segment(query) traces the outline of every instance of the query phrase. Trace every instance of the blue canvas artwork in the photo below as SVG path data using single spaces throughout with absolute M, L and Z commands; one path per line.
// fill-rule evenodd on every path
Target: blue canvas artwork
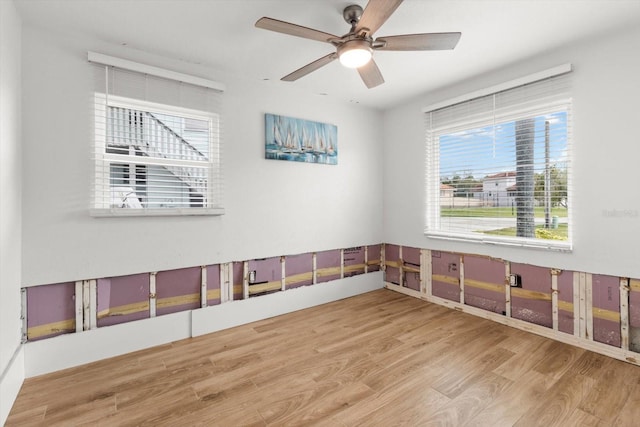
M 265 114 L 265 159 L 271 159 L 336 165 L 338 160 L 337 131 L 337 126 L 329 124 L 272 114 Z

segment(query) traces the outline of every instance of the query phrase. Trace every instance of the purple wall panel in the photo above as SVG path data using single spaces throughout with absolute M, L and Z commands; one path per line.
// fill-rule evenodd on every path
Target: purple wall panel
M 552 315 L 551 288 L 551 278 L 550 269 L 531 265 L 515 263 L 511 263 L 511 273 L 521 275 L 522 289 L 542 293 L 548 296 L 548 300 L 541 300 L 517 296 L 517 289 L 513 290 L 511 301 L 512 317 L 518 319 L 551 328 L 553 324 Z
M 216 291 L 217 297 L 210 298 L 208 295 L 207 300 L 207 305 L 210 306 L 220 304 L 221 300 L 220 295 L 220 265 L 216 264 L 217 265 L 209 265 L 206 267 L 207 281 L 207 290 L 209 295 L 209 291 Z
M 149 273 L 131 275 L 100 279 L 97 282 L 97 304 L 98 316 L 97 323 L 98 327 L 113 325 L 141 319 L 148 318 L 149 314 L 148 304 L 149 300 Z
M 465 304 L 502 314 L 506 313 L 506 300 L 504 291 L 495 291 L 472 286 L 472 283 L 468 283 L 470 280 L 495 285 L 499 286 L 504 286 L 505 274 L 505 266 L 503 261 L 480 256 L 464 255 L 465 275 Z
M 621 341 L 620 322 L 599 318 L 597 309 L 600 309 L 620 313 L 619 277 L 605 275 L 593 274 L 592 279 L 593 311 L 593 328 L 594 340 L 614 346 L 621 347 Z
M 419 248 L 407 247 L 406 246 L 402 248 L 402 257 L 405 264 L 409 264 L 415 266 L 420 266 L 421 263 L 420 258 L 420 254 L 421 250 Z
M 460 289 L 459 285 L 460 269 L 460 255 L 451 253 L 438 251 L 431 251 L 432 273 L 432 294 L 435 296 L 458 302 L 460 301 Z M 458 285 L 453 284 L 443 280 L 438 280 L 439 276 L 444 276 L 453 280 L 457 280 Z
M 384 279 L 385 282 L 389 282 L 398 285 L 400 284 L 400 271 L 398 268 L 387 266 L 385 270 Z
M 367 261 L 369 265 L 367 271 L 369 272 L 380 271 L 380 265 L 382 249 L 382 245 L 372 245 L 367 247 Z M 378 262 L 376 264 L 372 264 L 373 260 Z
M 387 261 L 398 262 L 400 258 L 399 253 L 399 246 L 397 245 L 389 244 L 385 244 L 385 249 L 384 247 L 385 255 L 385 261 Z
M 289 289 L 312 284 L 313 261 L 313 257 L 311 253 L 304 253 L 306 254 L 293 255 L 287 256 L 285 262 L 285 271 L 286 277 L 289 277 L 302 274 L 309 274 L 309 277 L 301 281 L 296 281 L 296 283 L 288 284 L 286 289 Z
M 75 282 L 66 282 L 62 283 L 26 288 L 27 296 L 27 316 L 28 340 L 32 341 L 50 337 L 66 333 L 75 332 Z M 32 329 L 32 328 L 65 321 L 64 326 L 58 325 L 59 326 L 52 325 L 51 330 L 45 333 L 48 328 L 40 329 Z
M 243 262 L 236 261 L 232 263 L 233 282 L 233 300 L 243 300 L 243 279 L 244 281 L 243 274 L 244 276 L 243 267 Z
M 276 281 L 280 281 L 282 278 L 282 266 L 280 257 L 269 258 L 249 261 L 249 271 L 255 271 L 256 273 L 254 283 L 259 283 Z
M 159 272 L 156 276 L 156 287 L 157 305 L 156 314 L 161 315 L 198 308 L 200 307 L 201 271 L 200 267 L 186 268 Z M 169 300 L 165 302 L 161 300 L 169 298 L 176 299 L 173 301 Z
M 345 266 L 344 277 L 349 277 L 361 274 L 364 274 L 365 254 L 365 248 L 362 246 L 358 247 L 346 248 L 344 250 L 344 264 Z M 347 267 L 360 266 L 356 269 Z
M 404 272 L 405 277 L 405 281 L 404 286 L 417 291 L 420 291 L 421 286 L 420 281 L 420 277 L 419 273 L 413 272 L 408 272 Z
M 573 304 L 573 281 L 574 271 L 563 271 L 558 276 L 558 300 L 571 303 Z M 573 311 L 568 311 L 560 309 L 558 311 L 558 330 L 566 333 L 573 334 L 574 332 L 574 318 Z
M 341 262 L 341 250 L 327 250 L 329 251 L 318 252 L 316 255 L 317 283 L 320 283 L 329 281 L 339 279 L 340 275 L 339 271 Z M 329 268 L 338 269 L 338 273 L 328 273 L 320 271 L 320 270 Z

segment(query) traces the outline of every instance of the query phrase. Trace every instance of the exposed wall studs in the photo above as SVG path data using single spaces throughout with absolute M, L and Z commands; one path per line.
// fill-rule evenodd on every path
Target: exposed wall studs
M 286 289 L 286 259 L 285 255 L 280 257 L 281 267 L 281 291 L 285 291 Z
M 552 309 L 552 327 L 554 331 L 558 330 L 559 321 L 558 304 L 558 275 L 562 271 L 555 269 L 550 269 L 551 279 L 551 287 Z
M 345 264 L 344 249 L 341 249 L 340 252 L 340 277 L 341 279 L 344 278 Z
M 505 291 L 505 313 L 506 317 L 511 318 L 511 287 L 510 283 L 511 269 L 511 265 L 509 261 L 505 261 L 505 285 L 504 283 Z
M 27 318 L 27 288 L 21 288 L 21 318 L 20 316 L 21 322 L 21 342 L 23 343 L 27 342 L 28 334 L 27 336 L 28 331 Z M 78 324 L 76 319 L 76 331 Z M 82 327 L 82 322 L 80 322 L 80 327 Z M 77 285 L 76 290 L 77 292 Z
M 574 318 L 574 335 L 579 337 L 584 338 L 584 319 L 583 306 L 584 302 L 581 297 L 581 291 L 582 275 L 585 273 L 574 272 L 573 277 L 573 296 Z
M 460 279 L 459 285 L 460 287 L 460 304 L 465 304 L 465 286 L 464 259 L 464 255 L 460 255 L 459 267 Z
M 83 281 L 75 281 L 75 292 L 74 296 L 75 300 L 75 320 L 76 332 L 81 332 L 84 327 L 84 310 L 83 285 Z
M 423 282 L 421 286 L 424 294 L 431 298 L 432 294 L 432 257 L 431 250 L 421 249 L 421 268 L 423 280 L 421 281 Z
M 229 263 L 220 264 L 220 274 L 221 296 L 221 304 L 233 300 L 232 277 L 232 269 Z
M 149 312 L 150 318 L 156 317 L 157 296 L 156 293 L 156 272 L 149 273 Z
M 621 331 L 621 348 L 627 352 L 630 348 L 630 344 L 629 337 L 630 333 L 629 326 L 630 328 L 629 319 L 629 291 L 630 293 L 629 279 L 625 278 L 620 278 L 620 316 L 621 325 L 620 323 Z
M 203 308 L 207 306 L 207 267 L 205 266 L 201 266 L 201 307 Z
M 249 298 L 249 262 L 244 260 L 243 265 L 243 299 L 246 299 L 245 300 Z
M 312 257 L 312 284 L 317 284 L 317 253 L 315 252 L 313 252 Z
M 585 277 L 585 287 L 586 291 L 585 306 L 585 314 L 586 338 L 592 341 L 594 336 L 593 331 L 593 295 L 592 274 L 586 272 Z
M 83 283 L 83 326 L 84 330 L 89 330 L 97 328 L 97 280 L 85 280 Z
M 400 244 L 398 247 L 398 279 L 399 283 L 398 283 L 400 287 L 406 287 L 406 281 L 404 275 L 405 275 L 404 268 L 403 252 L 403 248 Z
M 368 245 L 365 245 L 364 248 L 364 272 L 365 274 L 368 273 L 368 264 L 369 260 Z

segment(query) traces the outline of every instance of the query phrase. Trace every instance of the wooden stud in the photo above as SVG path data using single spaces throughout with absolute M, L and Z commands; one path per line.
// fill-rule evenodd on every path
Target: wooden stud
M 83 329 L 86 330 L 97 329 L 97 291 L 96 280 L 84 280 L 83 283 Z
M 21 318 L 20 316 L 21 322 L 21 342 L 23 343 L 27 342 L 28 335 L 27 312 L 27 288 L 21 288 Z M 77 330 L 77 321 L 76 319 L 76 332 Z M 77 306 L 77 296 L 76 298 L 76 308 Z M 80 323 L 80 328 L 82 327 L 82 323 Z M 77 282 L 76 283 L 76 291 L 77 289 Z
M 509 261 L 504 261 L 505 267 L 505 282 L 504 286 L 505 290 L 505 313 L 506 317 L 511 318 L 511 293 L 510 278 L 511 270 Z
M 403 248 L 400 244 L 398 247 L 399 257 L 398 265 L 399 275 L 398 283 L 400 287 L 405 287 L 404 272 Z
M 573 307 L 574 329 L 574 335 L 579 337 L 583 337 L 582 333 L 583 329 L 582 330 L 583 321 L 582 316 L 580 291 L 581 289 L 581 277 L 582 273 L 574 272 L 573 277 Z
M 368 273 L 368 247 L 366 244 L 364 247 L 364 272 L 365 274 Z
M 585 319 L 586 331 L 586 336 L 589 340 L 593 340 L 593 295 L 592 274 L 586 272 L 585 277 L 586 281 L 585 282 L 586 296 L 585 305 L 586 321 Z
M 464 255 L 460 255 L 459 268 L 460 279 L 459 283 L 460 295 L 460 304 L 464 304 L 465 302 L 465 283 L 464 262 Z
M 340 277 L 341 279 L 344 278 L 344 249 L 341 249 L 340 252 Z
M 249 298 L 249 262 L 244 260 L 243 265 L 243 299 L 245 300 Z
M 206 307 L 208 303 L 207 296 L 207 267 L 205 266 L 201 266 L 201 306 L 202 308 Z
M 156 272 L 151 272 L 149 275 L 149 312 L 150 318 L 156 317 L 156 305 L 157 301 L 156 294 Z
M 313 252 L 312 255 L 312 283 L 313 285 L 317 284 L 317 256 L 316 252 Z
M 233 272 L 232 263 L 225 263 L 220 266 L 221 299 L 221 303 L 229 301 L 233 301 L 234 297 L 233 286 Z
M 281 262 L 281 289 L 279 290 L 284 291 L 286 288 L 286 257 L 282 255 L 280 260 Z
M 432 296 L 432 265 L 431 250 L 426 250 L 422 249 L 421 252 L 421 271 L 422 273 L 421 288 L 424 294 L 428 296 Z
M 558 299 L 558 275 L 561 271 L 556 269 L 550 269 L 551 278 L 551 282 L 552 314 L 552 326 L 553 330 L 557 331 L 559 324 Z
M 629 337 L 630 328 L 629 319 L 629 280 L 626 278 L 620 278 L 620 316 L 621 338 L 621 348 L 624 350 L 629 350 L 629 344 L 630 346 Z
M 83 281 L 75 281 L 75 314 L 76 332 L 82 332 L 84 324 L 83 316 L 84 312 L 83 303 L 84 300 L 83 295 Z

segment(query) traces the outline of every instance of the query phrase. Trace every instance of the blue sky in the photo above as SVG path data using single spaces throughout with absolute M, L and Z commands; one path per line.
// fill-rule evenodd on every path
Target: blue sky
M 472 173 L 476 179 L 499 172 L 515 171 L 515 122 L 496 123 L 495 130 L 492 125 L 485 127 L 467 130 L 440 136 L 440 176 L 450 178 L 455 175 L 464 177 Z M 565 111 L 535 117 L 535 124 L 534 155 L 536 172 L 541 172 L 544 168 L 545 132 L 545 121 L 550 121 L 550 163 L 559 167 L 566 167 L 567 157 L 567 115 Z

